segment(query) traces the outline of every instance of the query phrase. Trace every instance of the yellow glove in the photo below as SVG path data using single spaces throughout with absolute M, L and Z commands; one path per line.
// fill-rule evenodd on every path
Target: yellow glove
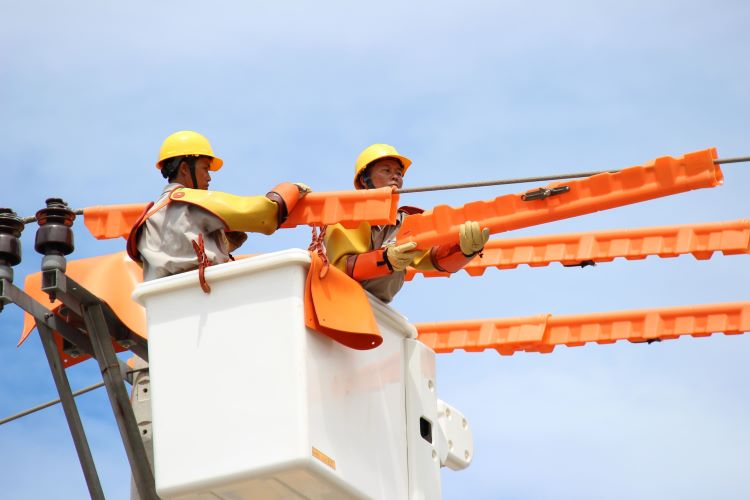
M 384 255 L 386 259 L 393 271 L 403 271 L 421 252 L 416 250 L 417 242 L 409 242 L 398 245 L 391 245 L 387 246 Z
M 459 243 L 461 251 L 465 256 L 469 257 L 481 252 L 489 238 L 490 232 L 488 228 L 480 229 L 479 222 L 467 221 L 459 227 Z
M 293 184 L 298 188 L 298 189 L 300 193 L 299 195 L 300 199 L 310 192 L 312 192 L 312 189 L 307 185 L 303 183 L 299 182 Z

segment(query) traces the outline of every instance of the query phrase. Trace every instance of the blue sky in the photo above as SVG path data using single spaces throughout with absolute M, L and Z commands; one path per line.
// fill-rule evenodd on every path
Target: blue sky
M 74 207 L 151 200 L 163 185 L 153 165 L 161 140 L 176 129 L 195 129 L 207 135 L 226 166 L 214 176 L 212 188 L 242 194 L 264 193 L 280 180 L 304 181 L 320 192 L 350 188 L 355 155 L 371 142 L 389 142 L 415 161 L 405 182 L 409 186 L 615 168 L 714 146 L 722 157 L 750 155 L 750 65 L 747 57 L 749 4 L 740 1 L 522 2 L 195 2 L 9 2 L 0 0 L 0 145 L 3 205 L 30 216 L 51 196 L 61 196 Z M 718 336 L 648 345 L 623 344 L 559 349 L 548 355 L 531 354 L 459 353 L 438 356 L 438 395 L 464 412 L 473 426 L 476 454 L 470 469 L 442 474 L 445 499 L 737 499 L 750 497 L 745 468 L 750 447 L 748 381 L 750 336 Z M 482 278 L 414 279 L 398 296 L 393 306 L 414 321 L 576 313 L 747 300 L 748 256 L 716 257 L 706 262 L 688 258 L 619 261 L 581 270 L 553 267 L 487 272 Z M 61 409 L 54 408 L 0 427 L 0 474 L 7 499 L 84 498 L 87 492 Z M 726 185 L 515 232 L 519 235 L 745 219 L 750 166 L 725 166 Z M 0 418 L 56 396 L 38 338 L 16 350 L 22 315 L 10 305 L 0 315 Z M 108 498 L 127 498 L 127 462 L 103 391 L 78 400 Z M 455 205 L 536 187 L 532 185 L 404 196 L 403 202 L 428 208 L 438 204 Z M 301 227 L 266 238 L 252 235 L 243 251 L 262 252 L 308 245 L 309 231 Z M 123 241 L 95 242 L 79 222 L 75 258 L 122 250 Z M 40 267 L 31 228 L 23 236 L 24 262 L 16 268 L 17 283 Z M 100 380 L 91 362 L 69 370 L 74 388 Z

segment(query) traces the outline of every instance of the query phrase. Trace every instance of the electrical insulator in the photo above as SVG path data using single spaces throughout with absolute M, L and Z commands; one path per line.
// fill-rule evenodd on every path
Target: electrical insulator
M 48 198 L 46 202 L 47 207 L 38 211 L 35 216 L 39 226 L 36 234 L 35 243 L 35 250 L 44 255 L 42 263 L 42 270 L 57 269 L 65 272 L 66 262 L 64 256 L 70 254 L 74 249 L 74 243 L 72 225 L 76 215 L 61 198 Z
M 0 278 L 8 279 L 9 281 L 13 282 L 13 272 L 11 267 L 20 263 L 22 255 L 21 248 L 20 235 L 24 228 L 24 225 L 20 218 L 11 209 L 5 208 L 0 208 Z

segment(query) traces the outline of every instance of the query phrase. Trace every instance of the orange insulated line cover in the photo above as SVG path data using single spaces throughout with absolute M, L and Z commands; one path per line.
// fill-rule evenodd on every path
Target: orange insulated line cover
M 84 223 L 92 235 L 97 239 L 108 239 L 120 237 L 127 238 L 133 225 L 146 208 L 147 203 L 137 204 L 113 205 L 88 207 L 84 209 Z
M 368 222 L 374 225 L 395 223 L 398 208 L 399 196 L 389 187 L 379 189 L 348 191 L 312 193 L 307 195 L 297 204 L 281 227 L 292 228 L 299 225 L 320 226 L 341 223 L 344 227 L 352 229 L 357 227 L 363 222 Z
M 721 252 L 725 255 L 750 254 L 750 219 L 733 221 L 605 231 L 490 240 L 485 246 L 482 257 L 476 256 L 463 269 L 472 276 L 481 276 L 487 268 L 512 269 L 523 263 L 533 267 L 546 266 L 553 262 L 559 262 L 565 265 L 574 265 L 585 261 L 608 262 L 620 257 L 630 260 L 638 260 L 654 255 L 665 258 L 691 253 L 698 260 L 710 259 L 714 252 Z M 411 279 L 417 273 L 422 273 L 427 277 L 450 275 L 436 271 L 419 271 L 410 268 L 406 279 Z
M 399 198 L 398 194 L 394 194 L 391 188 L 370 190 L 310 193 L 299 202 L 281 227 L 290 228 L 300 225 L 320 226 L 339 223 L 348 228 L 356 228 L 363 220 L 375 224 L 391 224 L 395 222 Z M 145 208 L 147 204 L 128 204 L 90 207 L 84 209 L 84 223 L 94 237 L 98 239 L 107 239 L 119 237 L 127 238 L 132 227 Z
M 518 351 L 548 353 L 558 345 L 581 346 L 588 342 L 607 344 L 622 340 L 634 342 L 645 342 L 677 338 L 682 335 L 708 336 L 714 333 L 739 334 L 750 331 L 750 302 L 728 303 L 600 313 L 580 315 L 564 315 L 560 316 L 544 315 L 521 318 L 478 320 L 414 324 L 419 333 L 418 339 L 438 353 L 445 353 L 460 349 L 472 352 L 494 349 L 503 355 L 511 355 Z
M 627 168 L 615 173 L 602 173 L 587 178 L 550 184 L 548 188 L 567 186 L 570 190 L 542 199 L 523 201 L 520 194 L 506 195 L 487 201 L 476 201 L 456 208 L 440 205 L 425 213 L 407 217 L 398 235 L 398 242 L 416 241 L 422 249 L 438 244 L 458 243 L 458 226 L 467 220 L 473 220 L 490 229 L 493 234 L 577 216 L 701 188 L 717 186 L 724 181 L 720 167 L 713 162 L 718 157 L 715 148 L 705 150 L 689 153 L 677 158 L 661 157 L 644 165 Z

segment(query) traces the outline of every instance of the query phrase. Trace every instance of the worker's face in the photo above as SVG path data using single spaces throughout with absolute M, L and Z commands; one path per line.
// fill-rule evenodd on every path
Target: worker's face
M 207 189 L 211 180 L 210 171 L 211 159 L 206 157 L 201 157 L 196 160 L 195 167 L 195 174 L 197 182 L 197 186 L 193 186 L 193 180 L 187 162 L 183 162 L 180 166 L 179 175 L 175 180 L 186 187 L 205 190 Z
M 390 186 L 401 188 L 403 183 L 403 173 L 404 169 L 401 163 L 397 160 L 393 158 L 385 158 L 377 161 L 368 167 L 370 178 L 375 188 L 380 188 Z

